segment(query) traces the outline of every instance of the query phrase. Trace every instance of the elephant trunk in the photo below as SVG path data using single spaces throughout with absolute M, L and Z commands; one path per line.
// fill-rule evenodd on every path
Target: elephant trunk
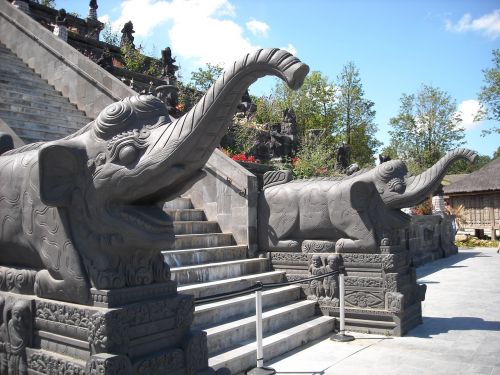
M 224 72 L 214 84 L 191 110 L 167 127 L 159 140 L 150 151 L 150 156 L 163 165 L 170 164 L 176 168 L 176 181 L 172 181 L 171 187 L 175 187 L 184 176 L 192 176 L 194 171 L 202 168 L 220 142 L 230 123 L 243 95 L 250 85 L 258 79 L 267 75 L 273 75 L 281 78 L 293 89 L 297 89 L 302 85 L 303 81 L 309 70 L 308 66 L 286 51 L 275 49 L 262 49 L 247 55 L 242 59 L 234 63 L 228 71 Z M 165 190 L 170 190 L 167 186 Z
M 411 207 L 420 204 L 434 192 L 438 187 L 451 164 L 458 159 L 464 159 L 473 162 L 477 155 L 474 151 L 463 148 L 459 148 L 449 152 L 433 166 L 417 176 L 411 176 L 406 179 L 406 188 L 403 194 L 394 193 L 384 198 L 385 203 L 392 208 L 400 208 Z

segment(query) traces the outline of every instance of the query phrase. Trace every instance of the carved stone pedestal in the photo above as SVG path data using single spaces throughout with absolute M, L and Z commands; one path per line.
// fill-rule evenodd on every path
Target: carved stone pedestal
M 112 290 L 92 290 L 93 306 L 80 305 L 39 298 L 31 294 L 22 294 L 4 282 L 0 294 L 0 306 L 3 318 L 0 328 L 0 374 L 12 374 L 102 374 L 106 375 L 159 374 L 209 374 L 206 333 L 202 331 L 190 331 L 194 310 L 193 296 L 178 294 L 174 281 L 143 286 Z M 31 276 L 24 270 L 14 270 L 15 276 Z M 26 285 L 21 282 L 18 286 L 24 286 L 26 292 Z
M 398 336 L 403 335 L 422 321 L 421 304 L 425 296 L 425 285 L 416 284 L 415 268 L 411 266 L 409 251 L 402 241 L 396 245 L 380 245 L 380 253 L 371 254 L 363 253 L 351 253 L 335 254 L 335 243 L 326 241 L 306 241 L 302 242 L 302 252 L 272 252 L 271 259 L 275 269 L 286 270 L 288 279 L 298 279 L 321 274 L 321 267 L 324 267 L 323 273 L 330 273 L 329 265 L 334 257 L 339 257 L 346 269 L 345 285 L 346 327 L 349 330 Z M 339 317 L 338 281 L 331 280 L 331 276 L 321 281 L 316 280 L 308 284 L 302 284 L 308 299 L 317 300 L 322 314 Z

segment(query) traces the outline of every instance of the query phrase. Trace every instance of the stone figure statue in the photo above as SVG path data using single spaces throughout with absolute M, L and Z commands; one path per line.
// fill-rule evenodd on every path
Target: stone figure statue
M 103 51 L 101 55 L 97 60 L 96 63 L 100 66 L 106 70 L 110 70 L 113 66 L 113 58 L 111 53 L 108 47 L 106 46 Z
M 387 162 L 391 160 L 391 159 L 392 158 L 387 155 L 380 154 L 378 155 L 380 164 L 385 163 L 383 162 Z
M 359 172 L 350 176 L 293 181 L 266 187 L 259 198 L 258 218 L 259 245 L 261 250 L 274 251 L 300 251 L 302 240 L 323 240 L 336 242 L 336 252 L 360 252 L 371 253 L 376 252 L 385 232 L 406 227 L 410 220 L 409 216 L 400 211 L 401 208 L 414 206 L 422 202 L 436 189 L 451 163 L 458 159 L 473 161 L 476 155 L 473 151 L 460 148 L 448 153 L 432 167 L 417 176 L 410 175 L 404 162 L 397 160 L 391 160 L 365 172 Z
M 323 281 L 323 285 L 325 292 L 325 297 L 329 299 L 338 298 L 338 274 L 341 261 L 339 254 L 332 254 L 327 257 L 327 263 L 325 273 L 336 272 L 338 273 L 335 275 L 326 276 Z
M 348 146 L 343 143 L 337 148 L 336 155 L 336 160 L 335 167 L 338 171 L 343 172 L 347 169 L 348 165 L 348 154 L 349 150 Z
M 257 108 L 255 104 L 256 103 L 253 103 L 249 93 L 248 89 L 243 95 L 240 102 L 237 107 L 238 111 L 242 113 L 244 117 L 249 118 L 254 114 Z
M 326 271 L 323 265 L 320 255 L 314 254 L 311 259 L 311 264 L 309 268 L 309 272 L 310 276 L 318 276 L 322 275 L 326 273 Z M 310 281 L 310 291 L 315 298 L 319 299 L 325 296 L 325 292 L 323 284 L 323 279 L 316 279 Z
M 91 122 L 75 133 L 60 140 L 27 145 L 4 153 L 0 156 L 0 265 L 14 265 L 37 270 L 33 289 L 38 297 L 90 305 L 90 288 L 108 290 L 168 281 L 170 277 L 168 266 L 164 264 L 160 251 L 170 248 L 175 239 L 172 219 L 155 203 L 177 197 L 203 176 L 202 168 L 219 143 L 233 117 L 236 106 L 248 86 L 263 75 L 272 74 L 284 79 L 293 90 L 299 88 L 309 68 L 288 52 L 277 49 L 263 49 L 255 52 L 238 61 L 216 81 L 196 106 L 178 120 L 170 117 L 164 103 L 153 95 L 140 95 L 127 98 L 108 106 Z
M 4 375 L 8 374 L 8 353 L 10 349 L 9 339 L 7 331 L 7 327 L 6 320 L 7 316 L 5 307 L 6 303 L 4 296 L 0 296 L 0 375 Z
M 67 25 L 66 13 L 65 9 L 61 8 L 58 12 L 55 20 L 55 24 L 54 28 L 53 33 L 61 39 L 66 42 L 68 37 L 66 23 Z
M 175 74 L 179 68 L 176 64 L 175 66 L 176 59 L 172 57 L 172 53 L 170 47 L 166 47 L 165 49 L 161 51 L 161 55 L 162 71 L 161 78 L 166 80 L 168 85 L 174 85 L 176 81 L 176 77 Z
M 11 319 L 9 320 L 7 328 L 9 340 L 8 363 L 8 375 L 27 375 L 28 373 L 26 351 L 26 347 L 28 343 L 28 338 L 31 314 L 29 301 L 25 300 L 17 300 L 14 304 L 11 311 Z
M 177 118 L 181 114 L 177 107 L 178 103 L 178 90 L 177 86 L 171 85 L 163 85 L 157 87 L 154 91 L 156 97 L 160 99 L 163 103 L 164 102 L 169 114 Z
M 134 28 L 133 30 L 133 25 L 132 21 L 127 21 L 124 25 L 121 31 L 122 35 L 120 43 L 120 47 L 122 48 L 128 44 L 129 45 L 133 48 L 135 49 L 134 38 L 133 33 L 135 33 Z

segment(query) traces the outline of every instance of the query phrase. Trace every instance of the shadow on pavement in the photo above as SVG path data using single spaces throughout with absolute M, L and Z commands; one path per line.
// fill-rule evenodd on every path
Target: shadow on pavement
M 451 256 L 443 258 L 421 266 L 417 268 L 417 277 L 421 278 L 438 271 L 447 268 L 457 268 L 468 267 L 461 265 L 455 265 L 455 264 L 470 258 L 480 256 L 484 256 L 484 254 L 478 251 L 463 251 Z
M 486 321 L 480 318 L 472 317 L 454 317 L 450 318 L 436 317 L 423 317 L 423 323 L 409 332 L 405 336 L 409 337 L 430 338 L 435 335 L 452 331 L 482 330 L 485 331 L 500 331 L 500 321 Z

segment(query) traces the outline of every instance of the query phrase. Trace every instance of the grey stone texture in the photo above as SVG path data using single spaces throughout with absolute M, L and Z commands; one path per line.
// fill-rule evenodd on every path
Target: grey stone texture
M 216 221 L 219 225 L 222 232 L 231 232 L 237 244 L 248 245 L 250 256 L 254 256 L 258 253 L 257 244 L 257 201 L 258 195 L 257 178 L 243 167 L 226 156 L 220 151 L 216 149 L 205 166 L 206 176 L 194 185 L 184 195 L 189 197 L 195 208 L 204 210 L 208 220 Z
M 92 120 L 86 117 L 84 113 L 71 103 L 29 67 L 9 49 L 0 44 L 0 96 L 3 100 L 0 104 L 0 117 L 12 131 L 8 134 L 15 133 L 15 146 L 18 147 L 26 143 L 55 140 L 75 132 Z
M 81 110 L 85 112 L 90 118 L 95 118 L 104 107 L 118 100 L 135 94 L 135 92 L 89 59 L 50 32 L 30 17 L 17 9 L 6 1 L 1 1 L 0 6 L 0 41 L 10 49 L 30 67 L 59 91 Z
M 283 183 L 265 186 L 259 202 L 259 238 L 261 247 L 270 250 L 270 258 L 275 270 L 286 270 L 289 281 L 312 276 L 319 276 L 330 272 L 332 265 L 341 261 L 345 267 L 346 275 L 345 301 L 346 305 L 346 327 L 363 332 L 377 332 L 388 335 L 400 336 L 421 322 L 421 302 L 425 297 L 425 285 L 417 285 L 413 257 L 420 263 L 453 253 L 450 218 L 432 217 L 425 219 L 414 219 L 415 223 L 410 227 L 412 218 L 398 209 L 420 203 L 438 186 L 448 167 L 453 161 L 461 158 L 471 160 L 476 156 L 471 150 L 457 149 L 444 156 L 435 166 L 417 176 L 409 176 L 403 162 L 398 160 L 386 162 L 371 170 L 358 172 L 348 177 L 332 179 L 317 179 L 287 182 L 286 176 L 282 176 Z M 317 301 L 324 315 L 339 316 L 338 281 L 334 275 L 302 284 L 308 297 Z

